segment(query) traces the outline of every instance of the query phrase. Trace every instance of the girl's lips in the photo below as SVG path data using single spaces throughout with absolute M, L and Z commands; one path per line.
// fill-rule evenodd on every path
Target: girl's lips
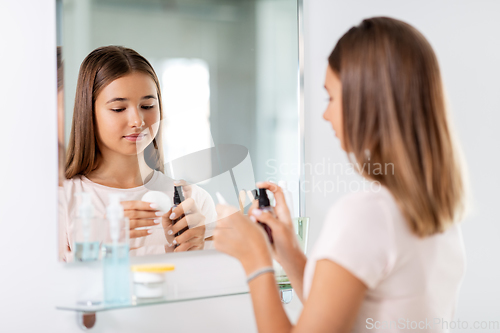
M 134 135 L 124 136 L 124 138 L 128 140 L 133 142 L 142 140 L 146 135 L 145 134 L 141 134 L 139 135 Z

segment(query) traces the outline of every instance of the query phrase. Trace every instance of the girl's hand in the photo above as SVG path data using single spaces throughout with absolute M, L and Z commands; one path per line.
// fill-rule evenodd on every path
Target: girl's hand
M 203 249 L 205 241 L 205 217 L 198 209 L 195 202 L 192 198 L 188 198 L 180 204 L 174 209 L 163 215 L 162 222 L 166 237 L 168 242 L 171 246 L 179 244 L 179 246 L 175 248 L 174 252 L 179 252 L 197 250 Z M 185 228 L 189 228 L 178 236 L 174 235 Z M 174 224 L 172 221 L 177 219 L 182 216 L 184 216 Z
M 262 211 L 258 207 L 258 201 L 254 201 L 247 214 L 260 222 L 266 223 L 271 228 L 273 237 L 273 253 L 274 257 L 280 264 L 284 266 L 287 259 L 292 258 L 291 254 L 298 250 L 301 251 L 294 229 L 291 217 L 282 189 L 276 184 L 269 182 L 260 182 L 255 185 L 259 188 L 264 188 L 272 192 L 276 200 L 276 205 L 274 209 L 276 216 L 275 218 L 271 213 Z
M 136 230 L 136 228 L 145 227 L 150 227 L 159 226 L 162 219 L 161 216 L 166 213 L 158 210 L 155 205 L 148 202 L 140 201 L 122 201 L 121 203 L 124 208 L 124 216 L 129 218 L 130 239 L 134 238 L 143 237 L 151 234 L 152 229 L 148 229 Z
M 217 226 L 214 232 L 214 244 L 216 249 L 236 258 L 242 263 L 247 275 L 262 267 L 272 266 L 272 262 L 270 250 L 270 246 L 263 228 L 239 212 L 238 208 L 227 205 L 217 205 L 216 209 L 218 216 Z

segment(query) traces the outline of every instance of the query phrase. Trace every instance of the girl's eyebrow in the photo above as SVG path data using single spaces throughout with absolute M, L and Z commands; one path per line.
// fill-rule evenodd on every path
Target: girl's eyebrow
M 106 104 L 107 104 L 117 101 L 128 101 L 128 99 L 124 98 L 117 97 L 115 98 L 114 98 L 106 102 Z
M 106 102 L 106 104 L 107 104 L 118 101 L 128 101 L 128 99 L 127 98 L 115 97 L 117 98 L 112 98 L 112 99 Z M 152 95 L 148 95 L 141 98 L 142 100 L 151 99 L 158 99 L 154 96 Z

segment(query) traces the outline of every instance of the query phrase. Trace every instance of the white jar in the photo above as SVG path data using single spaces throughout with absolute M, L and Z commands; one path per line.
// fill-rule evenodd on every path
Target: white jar
M 133 278 L 134 294 L 137 299 L 148 299 L 161 298 L 164 296 L 165 284 L 165 276 L 166 272 L 175 270 L 175 266 L 171 265 L 163 265 L 165 264 L 153 265 L 150 264 L 146 265 L 136 265 L 132 266 Z

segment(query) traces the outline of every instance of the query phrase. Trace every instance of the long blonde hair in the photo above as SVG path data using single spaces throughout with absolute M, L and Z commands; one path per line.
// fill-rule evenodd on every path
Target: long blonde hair
M 148 61 L 134 50 L 119 46 L 107 46 L 94 49 L 84 60 L 80 68 L 77 85 L 72 125 L 67 154 L 65 175 L 68 180 L 77 174 L 86 175 L 98 167 L 100 154 L 96 138 L 95 103 L 97 97 L 101 90 L 114 80 L 136 71 L 144 73 L 150 76 L 156 85 L 160 116 L 162 120 L 161 92 L 159 82 L 154 69 Z M 146 147 L 144 156 L 150 167 L 159 171 L 163 172 L 163 155 L 161 141 L 161 131 L 159 131 L 151 143 Z
M 340 78 L 342 85 L 343 121 L 345 150 L 359 163 L 368 164 L 368 168 L 363 168 L 362 176 L 379 182 L 391 192 L 416 235 L 423 237 L 445 231 L 449 225 L 462 218 L 465 208 L 465 188 L 459 152 L 451 131 L 438 61 L 430 45 L 423 35 L 407 23 L 386 17 L 375 17 L 363 20 L 358 26 L 352 28 L 340 39 L 329 57 L 329 65 Z M 379 168 L 392 163 L 392 169 Z

